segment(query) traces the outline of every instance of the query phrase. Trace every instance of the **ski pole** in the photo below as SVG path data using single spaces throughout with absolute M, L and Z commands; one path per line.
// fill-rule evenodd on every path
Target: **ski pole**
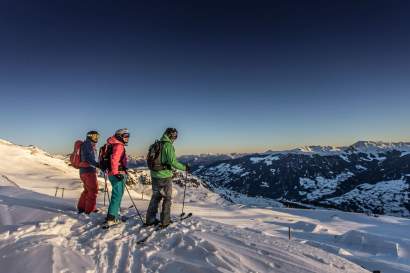
M 105 198 L 107 194 L 108 196 L 108 206 L 110 203 L 110 195 L 108 189 L 107 180 L 107 176 L 108 176 L 106 172 L 104 174 L 105 181 L 105 185 L 104 198 L 104 207 L 105 205 Z
M 144 222 L 140 213 L 134 202 L 134 200 L 133 200 L 126 184 L 124 180 L 124 185 L 127 191 L 131 201 L 138 214 L 139 217 L 142 223 L 145 224 L 145 222 Z
M 107 180 L 106 173 L 104 173 L 105 184 L 104 189 L 104 199 L 103 203 L 104 207 L 106 205 L 106 201 L 107 187 Z
M 185 199 L 186 191 L 187 175 L 187 171 L 186 173 L 185 181 L 184 185 L 185 183 L 184 189 L 183 202 L 182 211 L 180 216 L 183 217 L 185 215 L 184 211 L 184 207 Z

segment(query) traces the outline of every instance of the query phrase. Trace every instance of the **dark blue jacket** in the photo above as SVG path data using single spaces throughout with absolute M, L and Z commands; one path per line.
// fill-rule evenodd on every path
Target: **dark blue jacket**
M 86 139 L 81 146 L 80 157 L 81 155 L 81 159 L 82 163 L 84 161 L 90 164 L 90 166 L 85 168 L 80 168 L 80 174 L 96 172 L 96 167 L 98 163 L 96 159 L 96 149 L 95 144 L 88 139 Z

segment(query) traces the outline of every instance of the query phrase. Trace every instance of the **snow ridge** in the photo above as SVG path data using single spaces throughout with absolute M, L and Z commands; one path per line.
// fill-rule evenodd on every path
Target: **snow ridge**
M 263 154 L 300 154 L 311 155 L 315 154 L 323 156 L 340 155 L 347 153 L 359 153 L 372 154 L 376 155 L 380 153 L 383 153 L 395 150 L 400 151 L 404 153 L 410 153 L 410 142 L 394 142 L 372 141 L 359 141 L 349 146 L 343 146 L 339 147 L 333 146 L 322 146 L 318 145 L 304 146 L 289 150 L 281 151 L 275 151 L 269 150 Z

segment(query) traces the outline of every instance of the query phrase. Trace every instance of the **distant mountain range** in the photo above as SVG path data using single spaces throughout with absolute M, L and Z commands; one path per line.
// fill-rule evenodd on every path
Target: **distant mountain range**
M 198 167 L 194 174 L 198 176 L 215 191 L 219 192 L 228 198 L 239 194 L 254 197 L 268 198 L 285 202 L 291 201 L 302 204 L 333 208 L 350 211 L 410 217 L 410 200 L 409 195 L 410 173 L 410 143 L 406 142 L 391 143 L 367 141 L 360 141 L 352 145 L 345 147 L 309 146 L 287 151 L 268 151 L 264 153 L 248 155 L 215 161 L 210 164 Z
M 203 167 L 207 166 L 215 162 L 219 162 L 220 161 L 234 159 L 245 155 L 247 154 L 234 153 L 229 154 L 210 154 L 188 155 L 183 155 L 178 157 L 179 161 L 185 164 L 189 164 L 193 170 L 195 170 L 202 166 Z M 142 157 L 137 157 L 129 156 L 129 164 L 131 168 L 147 167 L 145 157 L 141 156 Z

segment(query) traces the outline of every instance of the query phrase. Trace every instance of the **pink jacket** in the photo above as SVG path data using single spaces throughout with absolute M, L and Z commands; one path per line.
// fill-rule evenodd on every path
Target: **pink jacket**
M 128 162 L 126 154 L 125 147 L 124 143 L 118 140 L 115 136 L 110 136 L 112 137 L 108 138 L 107 143 L 111 144 L 113 149 L 112 151 L 111 160 L 111 169 L 108 175 L 126 174 L 126 170 Z

